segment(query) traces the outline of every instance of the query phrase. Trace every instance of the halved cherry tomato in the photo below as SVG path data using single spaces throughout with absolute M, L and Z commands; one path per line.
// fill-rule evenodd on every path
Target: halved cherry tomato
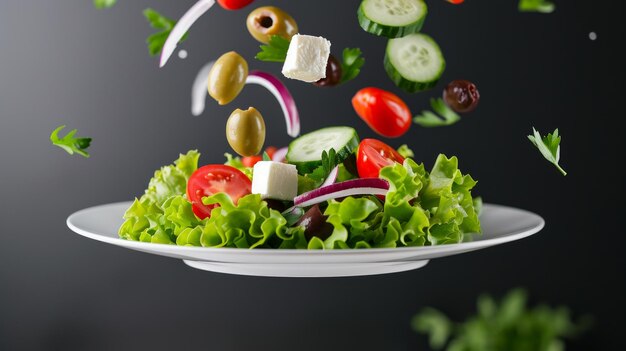
M 255 0 L 218 0 L 218 3 L 224 8 L 228 10 L 236 10 L 241 9 L 253 2 Z
M 372 87 L 368 87 L 360 90 L 352 99 L 353 106 L 357 114 L 377 133 L 383 136 L 391 138 L 399 137 L 408 131 L 412 122 L 412 118 L 411 111 L 401 98 L 390 92 L 380 89 Z
M 259 155 L 254 155 L 256 156 L 247 156 L 242 158 L 242 164 L 246 167 L 252 168 L 258 162 L 263 160 L 263 156 Z M 265 149 L 265 151 L 272 160 L 274 154 L 277 150 L 277 148 L 272 146 L 270 146 Z
M 359 146 L 357 156 L 357 168 L 360 178 L 372 178 L 379 177 L 379 173 L 382 168 L 395 163 L 403 163 L 404 159 L 394 148 L 376 139 L 363 139 Z
M 244 173 L 233 167 L 219 164 L 203 166 L 194 172 L 188 180 L 187 189 L 187 196 L 192 205 L 193 212 L 198 218 L 202 219 L 210 217 L 212 209 L 220 205 L 204 205 L 201 198 L 221 192 L 228 194 L 235 204 L 242 197 L 251 193 L 251 181 Z
M 242 158 L 242 164 L 246 167 L 253 168 L 256 163 L 261 161 L 263 160 L 262 156 L 256 155 L 254 156 L 247 156 Z
M 460 4 L 464 2 L 464 0 L 446 0 L 449 2 L 453 4 Z

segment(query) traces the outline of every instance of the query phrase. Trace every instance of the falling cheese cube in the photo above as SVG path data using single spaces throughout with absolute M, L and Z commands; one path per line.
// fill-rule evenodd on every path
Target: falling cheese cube
M 291 201 L 297 196 L 298 182 L 298 174 L 295 165 L 271 161 L 260 161 L 254 164 L 252 186 L 252 193 L 261 195 L 262 199 L 274 199 L 278 200 Z
M 315 82 L 326 77 L 326 68 L 330 53 L 331 42 L 322 37 L 317 37 L 297 34 L 292 37 L 282 71 L 283 75 L 288 78 L 299 80 L 306 82 Z

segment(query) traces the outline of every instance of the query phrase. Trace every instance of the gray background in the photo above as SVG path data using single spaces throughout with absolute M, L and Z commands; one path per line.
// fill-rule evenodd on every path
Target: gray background
M 277 104 L 260 87 L 248 87 L 232 105 L 222 108 L 209 101 L 207 111 L 198 119 L 190 116 L 190 85 L 202 64 L 232 49 L 248 57 L 252 67 L 279 73 L 280 65 L 252 60 L 258 46 L 243 26 L 248 11 L 228 12 L 216 8 L 199 21 L 182 47 L 190 52 L 186 61 L 174 56 L 165 69 L 159 70 L 155 59 L 149 57 L 143 40 L 152 32 L 140 13 L 148 5 L 172 17 L 179 17 L 193 1 L 123 0 L 111 10 L 97 12 L 89 1 L 0 0 L 0 350 L 152 350 L 208 348 L 223 350 L 260 349 L 341 349 L 408 350 L 425 346 L 425 338 L 410 331 L 409 318 L 423 306 L 437 306 L 460 320 L 474 310 L 475 297 L 484 291 L 499 295 L 516 286 L 528 287 L 534 301 L 569 304 L 577 315 L 590 314 L 596 318 L 595 328 L 571 347 L 580 350 L 623 349 L 625 341 L 618 336 L 625 323 L 623 198 L 622 139 L 624 58 L 617 50 L 624 44 L 624 1 L 557 1 L 557 11 L 550 15 L 518 13 L 515 0 L 469 1 L 460 7 L 433 0 L 424 30 L 436 38 L 446 54 L 448 68 L 437 89 L 418 95 L 400 94 L 415 112 L 427 107 L 428 98 L 438 95 L 445 83 L 461 77 L 475 81 L 483 96 L 480 108 L 455 126 L 439 129 L 412 128 L 402 139 L 388 141 L 395 146 L 408 142 L 428 166 L 439 152 L 460 156 L 461 167 L 480 181 L 478 191 L 487 201 L 521 207 L 538 212 L 548 220 L 546 229 L 532 238 L 482 251 L 433 261 L 425 269 L 392 275 L 343 279 L 275 279 L 233 276 L 196 271 L 175 260 L 117 248 L 80 237 L 65 228 L 65 218 L 74 211 L 93 205 L 131 199 L 143 191 L 153 170 L 172 161 L 181 152 L 198 147 L 204 163 L 222 162 L 222 154 L 229 150 L 223 131 L 226 118 L 235 107 L 257 106 L 267 118 L 269 144 L 283 145 L 289 142 Z M 257 5 L 276 4 L 294 15 L 304 33 L 324 36 L 332 40 L 334 53 L 347 46 L 362 48 L 368 61 L 359 79 L 336 89 L 320 89 L 293 81 L 286 82 L 299 103 L 304 132 L 323 126 L 341 124 L 355 125 L 362 137 L 375 136 L 354 113 L 349 100 L 360 87 L 372 85 L 397 92 L 381 67 L 385 41 L 367 34 L 358 27 L 354 13 L 359 1 L 258 1 Z M 571 174 L 563 178 L 525 139 L 533 125 L 545 133 L 558 126 L 563 134 L 563 165 Z M 49 132 L 63 123 L 94 139 L 91 159 L 70 156 L 48 143 Z M 597 42 L 587 38 L 590 31 L 598 32 Z

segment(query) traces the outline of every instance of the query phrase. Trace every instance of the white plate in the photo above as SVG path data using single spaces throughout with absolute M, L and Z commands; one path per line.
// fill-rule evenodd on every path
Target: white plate
M 262 276 L 295 277 L 330 277 L 370 275 L 392 273 L 421 268 L 427 264 L 428 260 L 472 251 L 524 238 L 540 231 L 545 223 L 541 217 L 528 211 L 497 205 L 485 205 L 481 214 L 482 236 L 478 236 L 471 242 L 447 245 L 382 249 L 338 250 L 310 250 L 246 249 L 190 247 L 129 241 L 118 238 L 117 231 L 123 221 L 122 216 L 126 209 L 130 207 L 131 202 L 123 202 L 87 208 L 72 214 L 67 220 L 67 225 L 72 231 L 89 238 L 111 244 L 149 253 L 181 259 L 189 266 L 203 270 L 234 274 Z

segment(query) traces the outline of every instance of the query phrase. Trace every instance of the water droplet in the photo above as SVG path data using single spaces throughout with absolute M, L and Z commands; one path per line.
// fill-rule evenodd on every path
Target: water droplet
M 185 50 L 180 50 L 178 53 L 179 58 L 182 59 L 186 59 L 188 56 L 188 52 Z

